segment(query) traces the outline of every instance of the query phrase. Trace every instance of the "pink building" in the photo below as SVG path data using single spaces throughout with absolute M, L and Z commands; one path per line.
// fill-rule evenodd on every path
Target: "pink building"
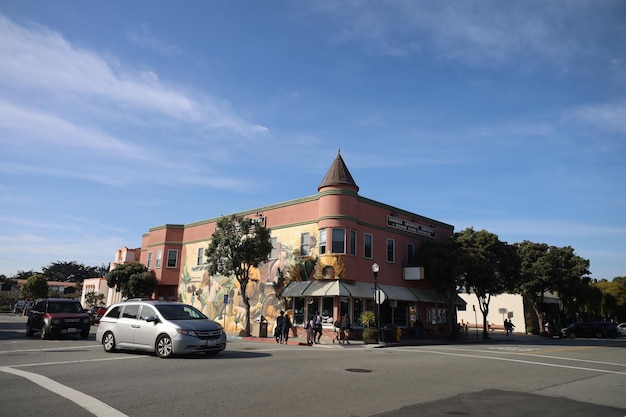
M 419 319 L 426 326 L 441 325 L 446 322 L 446 303 L 423 279 L 423 271 L 414 261 L 414 250 L 425 240 L 453 236 L 454 226 L 360 196 L 359 189 L 342 158 L 338 153 L 316 194 L 239 213 L 264 223 L 271 231 L 273 250 L 268 262 L 260 266 L 248 288 L 252 321 L 267 318 L 271 329 L 279 310 L 285 310 L 299 326 L 306 318 L 319 310 L 329 331 L 332 327 L 333 318 L 348 312 L 354 327 L 360 327 L 359 317 L 364 310 L 375 311 L 373 263 L 380 265 L 376 281 L 385 301 L 380 306 L 380 322 L 407 328 Z M 204 313 L 224 324 L 228 332 L 236 332 L 244 327 L 245 313 L 239 285 L 234 277 L 210 276 L 206 270 L 204 253 L 214 232 L 217 218 L 185 225 L 169 224 L 152 228 L 143 236 L 140 261 L 155 272 L 159 282 L 156 297 L 162 299 L 177 299 L 200 308 Z

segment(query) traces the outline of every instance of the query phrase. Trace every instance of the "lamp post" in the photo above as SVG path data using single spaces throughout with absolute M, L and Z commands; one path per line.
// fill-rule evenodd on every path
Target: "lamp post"
M 377 282 L 377 278 L 379 270 L 379 266 L 376 262 L 372 266 L 372 271 L 374 276 L 375 288 L 375 304 L 376 302 L 375 318 L 377 329 L 377 343 L 381 342 L 380 341 L 380 330 L 379 311 L 378 288 Z

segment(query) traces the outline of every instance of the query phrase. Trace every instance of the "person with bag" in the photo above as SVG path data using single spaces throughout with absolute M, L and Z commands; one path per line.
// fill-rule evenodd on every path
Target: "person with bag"
M 281 324 L 282 334 L 282 339 L 281 343 L 283 343 L 287 344 L 289 336 L 289 332 L 292 327 L 292 324 L 289 315 L 285 314 Z
M 274 336 L 276 340 L 277 343 L 282 343 L 282 323 L 284 319 L 284 311 L 281 310 L 279 316 L 277 317 L 275 326 L 274 331 Z
M 341 344 L 340 333 L 341 322 L 340 318 L 337 318 L 333 323 L 335 335 L 332 342 L 334 345 L 335 341 L 337 341 Z
M 350 319 L 349 318 L 348 313 L 345 313 L 341 321 L 340 331 L 340 343 L 349 344 L 351 343 L 348 340 L 349 336 L 349 332 L 351 329 Z M 342 338 L 344 342 L 341 342 Z
M 318 310 L 315 314 L 314 325 L 314 331 L 313 342 L 319 345 L 322 334 L 322 318 Z

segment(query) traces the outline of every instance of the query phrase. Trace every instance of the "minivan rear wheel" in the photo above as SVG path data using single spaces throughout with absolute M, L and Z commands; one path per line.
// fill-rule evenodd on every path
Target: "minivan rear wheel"
M 173 353 L 172 339 L 167 335 L 160 335 L 156 342 L 156 354 L 161 358 L 165 358 L 170 357 Z
M 108 332 L 104 335 L 103 340 L 103 345 L 105 352 L 110 353 L 111 353 L 115 352 L 116 348 L 115 347 L 115 339 L 114 335 L 110 332 Z

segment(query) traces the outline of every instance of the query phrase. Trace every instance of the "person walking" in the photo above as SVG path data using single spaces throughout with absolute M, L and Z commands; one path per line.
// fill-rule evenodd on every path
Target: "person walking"
M 311 345 L 315 343 L 314 317 L 313 319 L 312 315 L 307 321 L 305 327 L 307 338 L 307 344 Z
M 274 331 L 274 335 L 277 343 L 282 343 L 282 323 L 284 319 L 284 311 L 281 310 L 278 317 L 277 317 L 275 326 Z
M 332 341 L 333 345 L 334 344 L 336 340 L 339 343 L 341 343 L 341 337 L 340 339 L 341 329 L 340 331 L 341 325 L 341 319 L 340 317 L 336 319 L 333 324 L 334 328 L 335 336 Z
M 319 344 L 322 334 L 322 318 L 318 310 L 315 314 L 314 323 L 314 335 L 313 339 L 314 343 L 315 343 Z
M 351 328 L 350 320 L 348 314 L 349 313 L 345 313 L 341 320 L 340 337 L 340 342 L 341 344 L 341 339 L 343 339 L 343 343 L 346 344 L 350 344 L 349 340 L 349 332 Z
M 282 339 L 281 343 L 283 343 L 287 344 L 289 337 L 289 332 L 292 327 L 292 324 L 289 315 L 285 314 L 283 319 L 281 328 L 282 330 Z

